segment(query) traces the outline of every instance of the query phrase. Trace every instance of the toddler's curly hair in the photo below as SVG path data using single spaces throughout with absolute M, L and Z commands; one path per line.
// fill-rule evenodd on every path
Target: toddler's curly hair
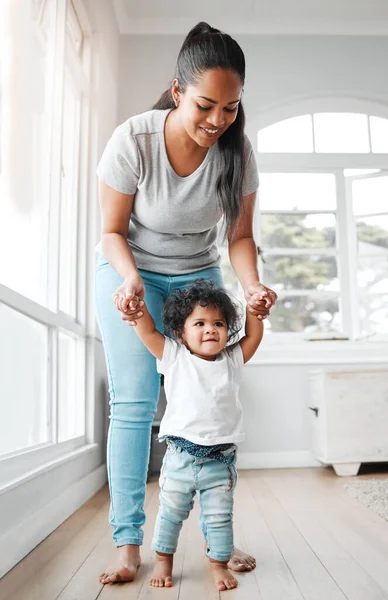
M 171 336 L 182 337 L 185 321 L 194 310 L 196 305 L 205 306 L 211 306 L 220 309 L 227 324 L 228 332 L 228 344 L 233 343 L 242 327 L 242 317 L 240 305 L 233 301 L 225 290 L 221 288 L 217 288 L 213 281 L 202 279 L 198 279 L 186 289 L 179 289 L 168 298 L 164 305 L 162 315 L 163 322 L 166 334 Z

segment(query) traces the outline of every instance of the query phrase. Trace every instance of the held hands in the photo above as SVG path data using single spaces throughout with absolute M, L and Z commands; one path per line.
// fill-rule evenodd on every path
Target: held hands
M 136 277 L 128 277 L 124 280 L 122 285 L 116 290 L 112 296 L 112 300 L 117 309 L 121 312 L 121 318 L 131 326 L 136 326 L 136 321 L 144 315 L 141 309 L 144 305 L 144 301 L 143 300 L 145 292 L 144 283 L 140 276 Z
M 252 283 L 245 288 L 244 293 L 248 306 L 248 311 L 260 320 L 264 320 L 270 313 L 270 309 L 275 303 L 277 299 L 277 294 L 272 290 L 259 282 Z
M 143 280 L 139 277 L 129 277 L 124 280 L 122 285 L 113 293 L 112 300 L 117 309 L 121 312 L 121 316 L 122 320 L 127 321 L 129 326 L 136 326 L 136 321 L 143 316 L 142 307 L 145 305 L 143 300 L 145 292 Z M 249 312 L 260 320 L 264 320 L 270 313 L 270 309 L 275 303 L 277 299 L 277 294 L 272 290 L 259 282 L 256 282 L 247 286 L 244 291 L 245 298 L 247 302 Z

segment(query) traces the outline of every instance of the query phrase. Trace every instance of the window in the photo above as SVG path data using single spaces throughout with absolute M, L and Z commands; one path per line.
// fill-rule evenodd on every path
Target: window
M 315 336 L 355 338 L 388 332 L 388 188 L 388 173 L 383 171 L 388 162 L 388 119 L 370 114 L 331 111 L 313 113 L 286 119 L 261 129 L 258 134 L 258 159 L 261 175 L 255 237 L 260 247 L 262 281 L 278 293 L 279 299 L 266 326 L 270 333 L 291 333 Z
M 296 117 L 284 120 L 262 129 L 258 133 L 258 150 L 264 152 L 313 152 L 313 123 L 311 115 L 303 115 L 305 116 Z
M 370 117 L 369 120 L 370 124 L 371 140 L 371 144 L 372 152 L 377 153 L 388 153 L 388 119 L 385 119 L 377 117 Z
M 357 279 L 358 299 L 360 311 L 361 327 L 362 332 L 388 333 L 388 175 L 371 175 L 353 179 L 351 183 L 352 190 L 353 208 L 357 238 Z
M 77 232 L 78 210 L 78 178 L 80 141 L 81 109 L 82 97 L 74 82 L 68 69 L 65 72 L 63 102 L 62 146 L 61 161 L 60 221 L 59 236 L 60 243 L 59 252 L 59 309 L 75 318 L 77 317 L 76 307 L 77 287 L 77 250 L 78 239 Z
M 263 281 L 279 294 L 279 300 L 270 322 L 272 331 L 336 331 L 341 327 L 338 320 L 339 306 L 339 293 L 336 239 L 336 191 L 335 178 L 332 174 L 302 173 L 270 173 L 261 175 L 260 202 L 261 237 Z
M 88 40 L 72 0 L 28 0 L 22 12 L 12 0 L 4 0 L 0 7 L 0 20 L 3 24 L 3 34 L 0 38 L 1 84 L 0 115 L 2 126 L 0 133 L 1 152 L 0 175 L 0 342 L 0 395 L 8 401 L 3 405 L 6 413 L 0 425 L 0 456 L 12 456 L 27 450 L 36 451 L 55 446 L 56 456 L 60 446 L 65 451 L 82 445 L 85 441 L 85 364 L 86 342 L 85 313 L 85 272 L 87 232 L 81 193 L 85 193 L 87 176 L 84 148 L 87 137 L 89 93 L 89 61 Z
M 257 138 L 257 147 L 259 152 L 296 153 L 388 153 L 388 119 L 356 113 L 345 113 L 325 112 L 294 117 L 284 120 L 259 130 Z
M 1 139 L 0 196 L 0 283 L 43 305 L 47 305 L 47 251 L 49 202 L 48 185 L 50 136 L 49 131 L 51 112 L 54 107 L 50 102 L 52 88 L 48 34 L 54 26 L 54 19 L 48 2 L 39 29 L 33 15 L 37 3 L 26 2 L 26 10 L 20 11 L 18 5 L 10 0 L 5 0 L 0 6 L 0 20 L 3 24 L 3 31 L 0 37 L 1 51 L 0 55 L 1 65 Z
M 83 339 L 60 330 L 58 333 L 58 433 L 57 437 L 59 442 L 67 440 L 83 434 L 85 425 L 85 412 L 77 410 L 77 407 L 83 405 L 85 394 L 85 380 L 84 376 L 85 366 L 85 342 Z
M 347 113 L 321 113 L 313 115 L 314 127 L 315 152 L 322 153 L 365 153 L 370 152 L 370 147 L 367 115 Z
M 0 303 L 0 362 L 1 366 L 0 393 L 2 412 L 2 417 L 0 421 L 0 455 L 43 444 L 50 441 L 48 392 L 48 327 Z M 23 377 L 19 375 L 23 368 Z

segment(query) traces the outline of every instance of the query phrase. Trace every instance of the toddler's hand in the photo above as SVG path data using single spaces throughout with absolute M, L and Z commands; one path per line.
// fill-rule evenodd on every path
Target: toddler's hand
M 123 283 L 114 293 L 112 297 L 113 302 L 116 307 L 122 314 L 122 319 L 127 321 L 132 325 L 136 325 L 136 319 L 140 318 L 143 314 L 141 309 L 144 305 L 143 299 L 145 291 L 143 282 L 139 275 L 139 277 L 126 278 Z
M 272 290 L 259 282 L 250 285 L 244 290 L 249 312 L 261 320 L 265 319 L 270 313 L 270 309 L 276 301 L 277 297 L 276 293 Z

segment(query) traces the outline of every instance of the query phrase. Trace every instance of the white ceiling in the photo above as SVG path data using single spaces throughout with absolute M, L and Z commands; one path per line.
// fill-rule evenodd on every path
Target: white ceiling
M 121 34 L 153 35 L 158 34 L 185 34 L 197 22 L 203 20 L 231 34 L 307 34 L 388 35 L 388 0 L 112 0 L 119 28 Z

